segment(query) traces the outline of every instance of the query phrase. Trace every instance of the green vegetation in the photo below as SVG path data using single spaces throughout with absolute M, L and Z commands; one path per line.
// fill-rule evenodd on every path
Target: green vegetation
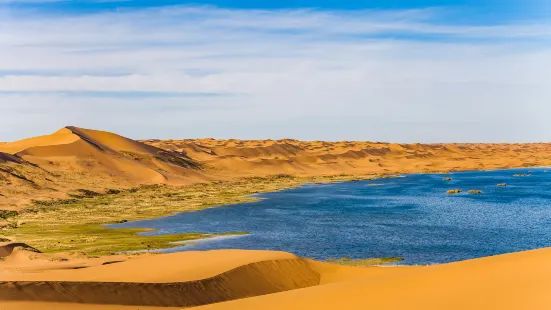
M 176 242 L 220 236 L 221 235 L 214 235 L 197 233 L 193 233 L 147 236 L 140 233 L 150 232 L 153 229 L 112 229 L 99 225 L 74 225 L 72 226 L 56 226 L 55 229 L 44 229 L 40 227 L 26 227 L 22 226 L 14 236 L 19 242 L 23 239 L 29 244 L 43 252 L 47 253 L 64 252 L 83 252 L 89 255 L 108 255 L 120 252 L 147 250 L 153 250 L 174 247 Z M 241 232 L 231 234 L 246 234 Z
M 460 189 L 451 189 L 453 190 L 449 190 L 448 189 L 447 194 L 453 195 L 454 194 L 458 194 L 464 192 Z
M 339 259 L 329 259 L 325 262 L 336 264 L 348 266 L 376 266 L 388 264 L 405 260 L 399 257 L 383 258 L 356 259 L 356 260 L 345 257 Z
M 171 235 L 148 236 L 139 233 L 151 231 L 150 229 L 110 229 L 101 225 L 108 223 L 123 223 L 129 221 L 142 220 L 171 215 L 178 212 L 189 212 L 222 205 L 250 202 L 258 200 L 252 194 L 263 192 L 271 192 L 299 186 L 305 183 L 328 183 L 359 178 L 355 176 L 297 177 L 286 175 L 244 178 L 231 181 L 215 181 L 184 186 L 150 185 L 122 190 L 110 190 L 105 193 L 99 193 L 80 189 L 71 199 L 57 200 L 35 201 L 16 215 L 8 218 L 9 224 L 6 229 L 0 232 L 0 238 L 4 237 L 8 239 L 29 244 L 44 252 L 82 252 L 92 255 L 101 255 L 127 251 L 149 250 L 174 247 L 174 242 L 219 236 L 201 232 Z M 362 179 L 374 179 L 376 176 L 366 176 Z M 230 232 L 227 234 L 244 234 L 244 232 Z
M 5 210 L 0 210 L 0 219 L 6 220 L 6 219 L 14 217 L 18 215 L 18 213 L 17 211 Z

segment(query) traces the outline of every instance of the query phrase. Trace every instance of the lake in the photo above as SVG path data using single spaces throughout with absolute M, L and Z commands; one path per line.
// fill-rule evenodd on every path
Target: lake
M 378 257 L 404 257 L 403 265 L 443 263 L 517 251 L 551 246 L 551 174 L 539 169 L 460 172 L 448 174 L 416 174 L 395 178 L 316 185 L 305 185 L 299 188 L 258 195 L 261 200 L 257 202 L 224 206 L 157 219 L 113 225 L 109 227 L 147 227 L 159 229 L 149 234 L 164 234 L 194 232 L 215 233 L 246 231 L 249 235 L 203 241 L 196 244 L 163 250 L 163 252 L 216 249 L 250 249 L 279 250 L 317 259 L 349 257 L 355 259 Z M 463 189 L 463 194 L 447 195 L 448 189 Z M 484 191 L 479 195 L 467 194 L 470 189 Z M 512 176 L 520 173 L 532 175 L 523 177 Z M 452 177 L 452 181 L 444 181 L 444 177 Z M 508 187 L 497 187 L 501 183 L 506 183 Z

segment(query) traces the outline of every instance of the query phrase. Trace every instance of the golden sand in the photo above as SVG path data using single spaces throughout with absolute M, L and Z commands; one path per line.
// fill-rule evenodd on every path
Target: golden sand
M 181 309 L 188 306 L 203 309 L 406 309 L 551 309 L 551 249 L 529 251 L 434 266 L 412 267 L 350 267 L 318 262 L 281 252 L 228 250 L 157 255 L 119 256 L 92 258 L 76 254 L 42 254 L 22 243 L 0 242 L 0 310 L 11 309 L 91 309 Z M 104 191 L 115 188 L 126 188 L 143 184 L 160 184 L 179 185 L 247 177 L 276 175 L 284 173 L 299 176 L 316 176 L 346 174 L 365 175 L 544 166 L 551 166 L 551 144 L 391 144 L 387 143 L 299 141 L 289 139 L 255 141 L 200 139 L 194 140 L 136 141 L 111 133 L 72 127 L 67 127 L 51 135 L 0 144 L 0 210 L 20 210 L 30 204 L 32 200 L 65 199 L 76 190 Z
M 198 309 L 392 309 L 549 309 L 551 282 L 551 249 L 541 249 L 440 265 L 416 267 L 350 267 L 318 262 L 281 252 L 226 250 L 156 255 L 149 255 L 106 265 L 93 265 L 80 269 L 41 271 L 22 270 L 0 273 L 0 294 L 0 309 L 118 309 L 156 309 L 160 307 L 176 308 L 199 306 Z M 4 266 L 17 263 L 3 262 Z

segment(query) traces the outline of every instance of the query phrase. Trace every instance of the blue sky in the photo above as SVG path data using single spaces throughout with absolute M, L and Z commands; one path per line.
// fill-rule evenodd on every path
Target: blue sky
M 544 115 L 551 114 L 551 84 L 548 74 L 551 70 L 551 4 L 547 1 L 473 1 L 369 1 L 355 0 L 327 1 L 302 0 L 262 1 L 229 0 L 209 1 L 142 0 L 112 1 L 0 0 L 0 124 L 0 142 L 51 132 L 67 124 L 113 131 L 135 138 L 180 138 L 189 137 L 248 138 L 291 138 L 319 140 L 362 140 L 412 142 L 506 142 L 551 141 L 551 126 Z
M 107 1 L 83 0 L 4 0 L 0 2 L 15 8 L 26 8 L 62 12 L 85 13 L 112 10 L 136 8 L 170 6 L 177 5 L 208 5 L 222 8 L 245 9 L 294 9 L 309 8 L 323 10 L 363 10 L 367 9 L 386 10 L 423 9 L 433 7 L 445 7 L 457 10 L 455 22 L 497 23 L 510 20 L 544 19 L 549 17 L 551 5 L 547 0 L 482 0 L 397 0 L 290 0 L 268 1 L 240 0 L 220 0 L 216 1 L 208 0 L 185 1 L 177 0 L 112 0 Z

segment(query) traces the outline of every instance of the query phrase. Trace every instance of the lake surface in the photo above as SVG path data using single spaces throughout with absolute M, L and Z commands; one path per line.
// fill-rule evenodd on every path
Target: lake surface
M 159 229 L 151 234 L 163 234 L 193 232 L 214 233 L 245 231 L 251 235 L 228 238 L 218 238 L 192 245 L 165 250 L 164 252 L 213 249 L 262 249 L 287 251 L 303 256 L 319 259 L 337 258 L 404 257 L 404 264 L 429 264 L 449 262 L 485 256 L 551 246 L 551 172 L 547 173 L 542 169 L 521 169 L 515 170 L 460 172 L 447 175 L 435 174 L 417 174 L 396 178 L 322 185 L 306 185 L 300 188 L 258 195 L 263 199 L 258 202 L 225 206 L 158 219 L 114 225 L 109 227 L 150 227 Z M 446 190 L 455 188 L 464 189 L 464 193 L 457 195 L 447 195 Z M 470 195 L 465 192 L 470 189 L 483 190 L 483 195 Z M 514 177 L 514 173 L 532 173 L 527 177 Z M 498 183 L 507 183 L 508 187 L 497 187 Z M 443 181 L 448 175 L 453 181 Z

